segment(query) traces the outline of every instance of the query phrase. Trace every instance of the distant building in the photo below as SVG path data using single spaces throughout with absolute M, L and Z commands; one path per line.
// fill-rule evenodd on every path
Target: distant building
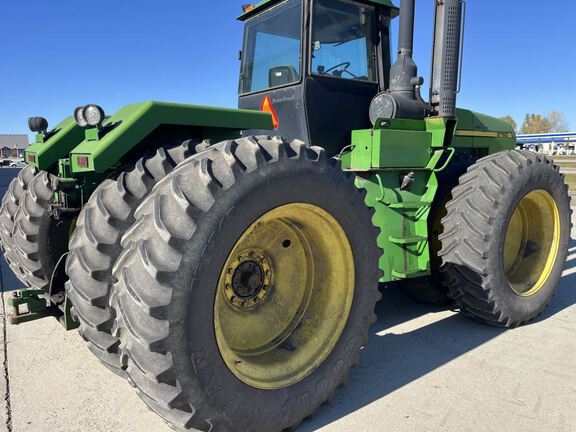
M 0 157 L 4 158 L 8 158 L 15 159 L 23 158 L 24 152 L 29 145 L 28 136 L 24 134 L 0 134 Z
M 542 134 L 526 135 L 518 135 L 517 138 L 518 144 L 525 149 L 549 155 L 576 155 L 576 132 L 567 132 L 563 133 Z

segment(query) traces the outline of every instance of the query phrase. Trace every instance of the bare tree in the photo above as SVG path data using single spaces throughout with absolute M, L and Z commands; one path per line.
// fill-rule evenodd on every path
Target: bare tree
M 546 116 L 539 114 L 526 114 L 524 121 L 520 129 L 520 134 L 532 134 L 555 133 L 565 132 L 569 130 L 569 126 L 564 113 L 556 111 L 552 111 Z

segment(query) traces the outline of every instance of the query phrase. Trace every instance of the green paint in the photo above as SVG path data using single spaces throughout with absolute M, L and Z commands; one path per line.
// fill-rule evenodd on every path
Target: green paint
M 422 168 L 426 166 L 430 159 L 433 134 L 426 130 L 426 122 L 418 120 L 386 119 L 379 119 L 373 129 L 352 131 L 352 150 L 342 156 L 343 168 L 354 171 L 368 171 L 395 168 L 417 167 Z
M 456 135 L 453 140 L 452 145 L 457 148 L 479 149 L 478 148 L 486 149 L 486 154 L 493 154 L 501 151 L 515 149 L 517 143 L 515 133 L 512 127 L 507 123 L 499 119 L 468 110 L 457 109 L 458 123 Z M 471 131 L 481 133 L 496 133 L 497 137 L 486 137 L 478 136 L 470 137 L 457 135 L 463 131 Z
M 427 221 L 431 205 L 437 190 L 437 182 L 435 173 L 431 171 L 415 171 L 414 184 L 410 190 L 401 191 L 402 180 L 409 170 L 387 171 L 367 173 L 359 173 L 356 180 L 356 186 L 361 189 L 365 189 L 367 193 L 365 203 L 375 211 L 372 222 L 380 231 L 376 242 L 383 252 L 378 264 L 383 273 L 380 281 L 384 283 L 395 280 L 426 275 L 430 273 L 430 257 L 428 241 L 428 228 Z
M 432 142 L 431 147 L 438 148 L 443 147 L 452 140 L 452 136 L 449 130 L 449 120 L 444 118 L 436 117 L 430 117 L 425 120 L 426 125 L 426 129 L 432 136 Z
M 59 159 L 64 157 L 84 139 L 84 131 L 76 123 L 73 117 L 68 117 L 46 135 L 38 134 L 36 137 L 36 142 L 29 147 L 25 153 L 25 161 L 33 165 L 42 170 L 49 170 L 57 163 Z
M 243 21 L 282 1 L 283 0 L 263 0 L 254 4 L 253 8 L 238 17 L 239 20 Z M 382 6 L 387 7 L 392 9 L 392 16 L 395 17 L 399 15 L 399 8 L 393 4 L 392 0 L 365 0 L 365 3 L 378 6 Z
M 144 103 L 126 106 L 108 119 L 103 125 L 100 131 L 93 129 L 87 130 L 84 141 L 71 151 L 70 157 L 72 165 L 72 172 L 76 174 L 93 171 L 104 172 L 117 164 L 128 152 L 159 127 L 165 125 L 195 127 L 196 139 L 239 136 L 239 131 L 246 129 L 273 130 L 272 118 L 270 114 L 257 111 L 218 108 L 177 104 L 151 101 Z
M 100 137 L 100 132 L 98 128 L 93 128 L 85 130 L 85 141 L 98 141 Z

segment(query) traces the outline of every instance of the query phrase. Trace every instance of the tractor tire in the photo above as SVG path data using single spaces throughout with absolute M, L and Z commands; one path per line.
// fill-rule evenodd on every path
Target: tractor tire
M 563 177 L 551 161 L 540 155 L 528 152 L 514 150 L 499 153 L 482 159 L 470 168 L 453 191 L 453 198 L 447 206 L 448 214 L 443 220 L 445 231 L 440 237 L 443 247 L 439 255 L 442 259 L 441 273 L 449 289 L 448 294 L 463 313 L 485 323 L 497 326 L 516 327 L 533 319 L 543 312 L 553 297 L 564 267 L 571 230 L 570 198 Z
M 447 214 L 446 205 L 452 198 L 452 190 L 458 185 L 459 179 L 476 160 L 468 154 L 456 153 L 446 169 L 437 174 L 438 191 L 431 207 L 428 225 L 428 231 L 430 235 L 431 275 L 424 277 L 399 281 L 397 285 L 404 294 L 417 302 L 439 306 L 449 305 L 452 301 L 448 296 L 448 288 L 444 285 L 439 271 L 440 261 L 438 254 L 441 248 L 439 237 L 444 231 L 442 220 Z
M 375 319 L 374 308 L 378 299 L 379 259 L 381 253 L 376 244 L 378 232 L 371 222 L 373 211 L 364 205 L 364 193 L 354 186 L 354 175 L 342 171 L 337 161 L 327 157 L 322 149 L 296 141 L 289 143 L 278 137 L 250 137 L 220 143 L 187 161 L 160 184 L 136 212 L 137 221 L 121 241 L 125 248 L 114 269 L 115 285 L 111 301 L 118 313 L 115 329 L 121 340 L 120 352 L 130 378 L 144 402 L 179 431 L 276 432 L 295 427 L 327 401 L 346 380 L 350 368 L 358 362 L 360 348 L 368 342 L 368 328 Z
M 19 172 L 17 177 L 12 180 L 6 193 L 3 198 L 0 210 L 0 247 L 8 264 L 15 274 L 23 283 L 27 284 L 24 271 L 20 266 L 17 257 L 14 253 L 13 247 L 14 238 L 13 240 L 14 220 L 22 198 L 30 183 L 37 174 L 36 168 L 32 165 L 28 165 Z
M 73 227 L 73 221 L 69 219 L 65 220 L 58 220 L 50 216 L 49 207 L 54 201 L 54 196 L 58 183 L 58 178 L 45 171 L 39 171 L 29 184 L 21 199 L 19 207 L 14 219 L 13 237 L 14 241 L 14 254 L 24 275 L 25 282 L 30 288 L 48 291 L 53 272 L 60 259 L 68 250 L 68 240 L 70 232 Z
M 76 229 L 70 240 L 70 251 L 66 264 L 66 272 L 69 278 L 66 284 L 66 292 L 72 304 L 71 314 L 80 324 L 79 333 L 87 343 L 90 350 L 106 366 L 119 375 L 124 375 L 117 350 L 120 341 L 111 335 L 111 331 L 115 316 L 114 310 L 109 307 L 109 296 L 113 286 L 112 269 L 115 262 L 122 250 L 120 243 L 122 236 L 134 221 L 134 212 L 138 206 L 150 192 L 156 183 L 167 175 L 180 163 L 195 153 L 196 141 L 187 140 L 167 144 L 124 167 L 99 185 L 83 208 L 79 216 Z

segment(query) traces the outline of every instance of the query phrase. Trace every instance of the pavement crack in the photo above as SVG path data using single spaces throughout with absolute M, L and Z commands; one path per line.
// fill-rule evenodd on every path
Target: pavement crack
M 3 344 L 3 352 L 4 356 L 3 365 L 3 370 L 6 387 L 5 395 L 4 395 L 6 414 L 6 427 L 8 432 L 13 432 L 10 387 L 10 382 L 8 360 L 7 333 L 7 317 L 5 297 L 4 295 L 5 291 L 4 286 L 2 282 L 1 298 L 2 296 L 2 322 Z M 0 281 L 3 281 L 2 270 L 0 266 Z

